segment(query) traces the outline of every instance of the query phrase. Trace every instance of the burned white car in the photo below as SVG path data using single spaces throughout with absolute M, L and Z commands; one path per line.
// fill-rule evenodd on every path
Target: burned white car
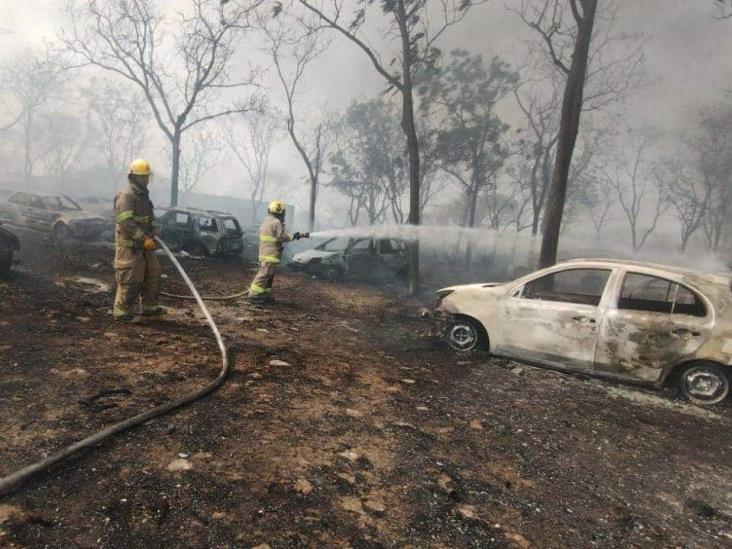
M 395 239 L 347 238 L 343 237 L 330 239 L 311 249 L 295 254 L 287 266 L 292 269 L 300 270 L 332 280 L 338 280 L 344 278 L 397 278 L 405 275 L 408 263 L 406 243 Z
M 450 287 L 438 291 L 438 316 L 447 317 L 446 336 L 449 345 L 457 351 L 470 351 L 481 347 L 494 354 L 550 367 L 657 386 L 676 382 L 686 398 L 701 404 L 717 404 L 728 396 L 732 366 L 732 275 L 703 273 L 666 266 L 619 260 L 574 260 L 535 272 L 511 282 L 499 284 L 474 284 Z

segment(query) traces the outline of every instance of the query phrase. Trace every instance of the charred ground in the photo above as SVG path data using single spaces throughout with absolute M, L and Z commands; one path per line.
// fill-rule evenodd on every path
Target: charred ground
M 326 283 L 284 274 L 278 280 L 278 303 L 267 312 L 236 304 L 214 305 L 213 312 L 237 357 L 235 371 L 221 392 L 177 414 L 157 420 L 81 455 L 0 498 L 0 547 L 250 547 L 341 546 L 364 547 L 628 547 L 724 547 L 732 543 L 732 411 L 729 406 L 706 411 L 651 392 L 565 375 L 479 355 L 458 358 L 429 336 L 429 324 L 417 317 L 418 302 L 400 298 L 400 289 Z M 219 366 L 216 349 L 201 318 L 189 303 L 171 301 L 169 319 L 133 327 L 112 324 L 111 294 L 73 277 L 92 277 L 113 284 L 109 249 L 48 249 L 38 236 L 23 233 L 22 267 L 11 279 L 0 281 L 0 476 L 107 425 L 201 386 L 215 376 Z M 227 293 L 246 284 L 253 267 L 225 261 L 188 261 L 185 265 L 203 293 Z M 171 266 L 165 261 L 167 290 L 184 291 Z

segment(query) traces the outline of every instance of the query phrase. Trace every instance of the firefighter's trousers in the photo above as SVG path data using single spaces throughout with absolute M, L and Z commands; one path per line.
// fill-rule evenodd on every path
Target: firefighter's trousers
M 114 309 L 115 318 L 137 313 L 137 305 L 141 303 L 143 312 L 148 309 L 157 307 L 160 284 L 161 268 L 155 253 L 126 247 L 118 247 L 115 256 L 115 263 L 117 287 Z
M 259 269 L 252 282 L 249 291 L 249 298 L 262 298 L 271 294 L 272 287 L 278 264 L 277 263 L 261 261 Z

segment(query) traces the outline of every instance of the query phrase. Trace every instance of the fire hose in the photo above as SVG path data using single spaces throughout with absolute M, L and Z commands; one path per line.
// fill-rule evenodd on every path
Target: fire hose
M 122 433 L 150 420 L 191 404 L 209 395 L 219 389 L 232 369 L 227 349 L 218 328 L 204 302 L 185 271 L 162 240 L 156 237 L 157 243 L 165 252 L 176 268 L 190 290 L 205 318 L 217 342 L 222 358 L 222 366 L 218 375 L 211 383 L 190 395 L 161 405 L 127 419 L 104 429 L 62 449 L 43 459 L 20 469 L 9 475 L 0 479 L 0 495 L 32 475 L 48 469 L 55 464 L 80 451 L 98 444 L 118 434 Z

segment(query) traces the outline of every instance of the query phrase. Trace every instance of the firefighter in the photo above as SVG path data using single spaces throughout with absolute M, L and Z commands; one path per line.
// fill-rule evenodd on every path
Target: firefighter
M 165 309 L 158 304 L 161 269 L 155 253 L 157 245 L 154 239 L 157 229 L 154 219 L 153 205 L 149 197 L 148 186 L 152 174 L 149 162 L 142 159 L 136 159 L 130 165 L 128 176 L 128 185 L 115 196 L 114 209 L 116 218 L 115 241 L 115 265 L 117 288 L 113 313 L 116 321 L 125 322 L 134 322 L 139 308 L 140 315 L 151 317 L 165 314 Z
M 268 206 L 268 214 L 265 218 L 259 230 L 259 257 L 260 267 L 251 284 L 249 291 L 249 300 L 254 303 L 270 303 L 274 302 L 271 292 L 275 273 L 282 256 L 283 243 L 310 237 L 307 233 L 296 232 L 292 235 L 286 233 L 284 223 L 286 211 L 285 205 L 282 201 L 274 200 Z

